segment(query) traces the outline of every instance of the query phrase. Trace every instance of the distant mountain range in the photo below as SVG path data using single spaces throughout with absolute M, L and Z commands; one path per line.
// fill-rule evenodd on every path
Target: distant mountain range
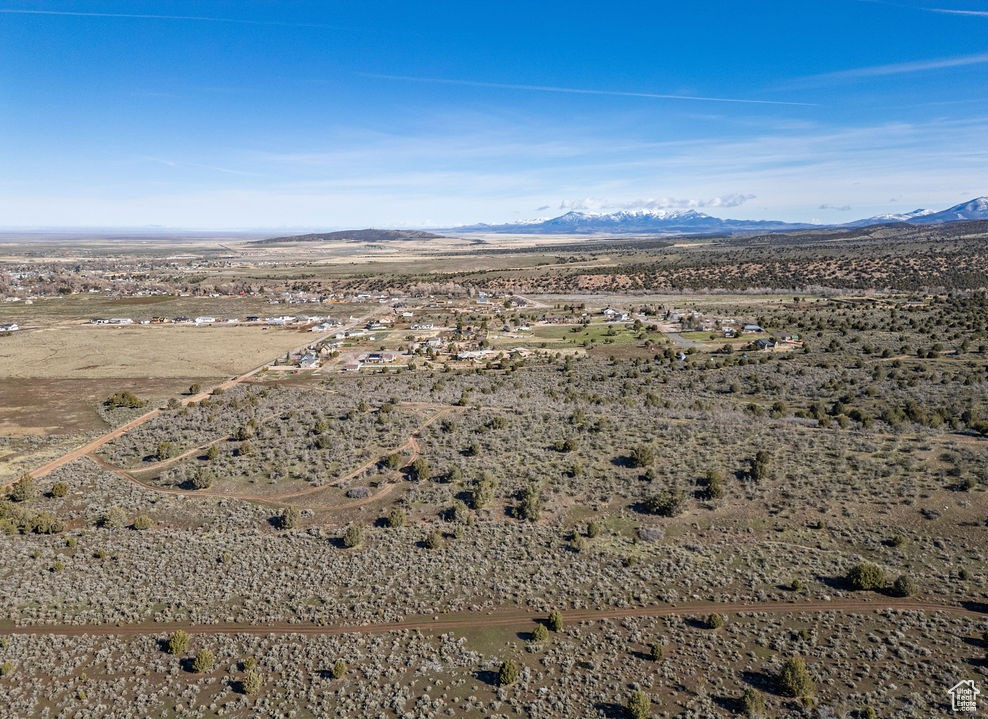
M 452 228 L 447 231 L 523 234 L 694 234 L 786 231 L 832 227 L 860 227 L 882 224 L 903 223 L 924 225 L 955 221 L 988 219 L 988 197 L 980 197 L 939 212 L 921 209 L 903 214 L 890 214 L 877 216 L 839 225 L 818 225 L 766 220 L 745 220 L 723 219 L 692 210 L 627 210 L 610 213 L 572 212 L 551 219 L 495 225 L 481 224 Z
M 951 222 L 988 219 L 988 197 L 980 197 L 941 211 L 918 209 L 908 213 L 880 215 L 837 225 L 819 225 L 766 220 L 741 220 L 717 218 L 694 210 L 626 210 L 610 213 L 570 212 L 555 218 L 495 225 L 479 224 L 436 230 L 446 233 L 553 234 L 565 235 L 596 234 L 659 235 L 682 235 L 778 232 L 812 229 L 854 228 L 890 224 L 928 225 Z M 377 242 L 439 239 L 446 235 L 414 230 L 361 229 L 277 237 L 255 241 L 250 244 L 267 245 L 345 241 L 358 242 Z
M 263 245 L 350 241 L 355 242 L 371 242 L 438 239 L 443 236 L 428 232 L 411 230 L 395 230 L 363 229 L 361 230 L 350 230 L 277 237 L 254 241 L 248 244 Z

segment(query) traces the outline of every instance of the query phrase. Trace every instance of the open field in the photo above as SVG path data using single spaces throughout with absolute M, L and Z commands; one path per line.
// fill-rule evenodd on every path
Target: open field
M 831 286 L 738 286 L 725 258 L 763 263 L 753 282 L 771 278 L 759 243 L 712 238 L 685 243 L 559 239 L 553 246 L 442 244 L 417 247 L 263 247 L 233 243 L 196 254 L 195 267 L 141 269 L 143 280 L 179 289 L 227 287 L 234 295 L 130 297 L 127 289 L 9 303 L 26 329 L 0 337 L 0 516 L 0 704 L 21 717 L 553 717 L 625 717 L 631 691 L 646 692 L 652 717 L 744 717 L 743 695 L 758 692 L 770 717 L 927 717 L 950 712 L 946 689 L 964 678 L 984 682 L 988 599 L 988 297 L 983 289 L 856 287 L 882 268 L 868 262 L 850 284 L 843 270 L 862 258 L 910 257 L 921 236 L 796 241 L 786 254 L 800 272 L 832 278 Z M 244 315 L 329 314 L 347 323 L 321 333 L 259 327 L 85 326 L 88 316 Z M 143 248 L 118 244 L 119 259 L 99 264 L 100 277 L 137 277 Z M 780 680 L 785 661 L 804 659 L 812 687 L 798 697 Z M 8 247 L 22 281 L 71 286 L 72 274 L 24 275 L 24 257 Z M 102 401 L 126 389 L 148 404 L 111 409 Z M 979 257 L 966 238 L 949 239 L 935 250 Z M 704 285 L 695 291 L 668 286 L 666 271 Z M 381 259 L 377 265 L 343 263 L 347 250 Z M 168 640 L 180 629 L 191 635 L 188 645 L 168 652 Z M 513 681 L 498 679 L 503 662 L 518 669 Z M 721 328 L 762 327 L 728 339 Z M 202 649 L 213 652 L 212 664 L 195 665 Z
M 17 379 L 91 379 L 136 378 L 164 379 L 171 378 L 212 378 L 235 374 L 258 365 L 308 339 L 302 333 L 281 329 L 263 329 L 259 327 L 190 327 L 170 325 L 113 327 L 87 325 L 18 333 L 4 339 L 0 346 L 0 372 L 5 377 Z

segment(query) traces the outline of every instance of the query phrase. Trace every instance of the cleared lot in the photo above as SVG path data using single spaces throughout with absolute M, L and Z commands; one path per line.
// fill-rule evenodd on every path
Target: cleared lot
M 306 337 L 303 333 L 278 329 L 263 329 L 259 327 L 192 327 L 164 325 L 115 327 L 79 326 L 51 328 L 15 334 L 0 341 L 0 377 L 13 378 L 101 379 L 114 378 L 205 378 L 236 374 L 256 366 L 304 342 Z

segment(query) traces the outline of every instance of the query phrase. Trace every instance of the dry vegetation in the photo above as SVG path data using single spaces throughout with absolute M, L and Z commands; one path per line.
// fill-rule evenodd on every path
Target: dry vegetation
M 507 717 L 741 717 L 763 701 L 765 717 L 936 716 L 950 711 L 946 689 L 962 679 L 985 680 L 988 519 L 988 297 L 982 290 L 849 297 L 830 289 L 812 294 L 653 296 L 533 296 L 521 307 L 479 306 L 459 294 L 441 307 L 431 298 L 414 299 L 415 319 L 398 320 L 373 343 L 352 341 L 346 351 L 409 348 L 418 322 L 458 346 L 494 347 L 499 351 L 472 362 L 421 348 L 397 364 L 345 372 L 337 362 L 308 375 L 271 371 L 195 402 L 180 388 L 102 374 L 100 400 L 125 388 L 170 407 L 87 456 L 11 487 L 0 507 L 0 605 L 0 704 L 19 717 Z M 298 332 L 248 329 L 242 346 L 192 342 L 198 368 L 212 361 L 228 370 L 168 374 L 168 355 L 153 356 L 150 377 L 221 378 L 300 345 Z M 804 345 L 766 353 L 711 331 L 671 335 L 659 327 L 682 302 L 698 312 L 759 323 L 770 335 L 799 334 Z M 0 457 L 62 452 L 99 425 L 56 413 L 57 437 L 4 437 Z M 840 251 L 798 243 L 792 251 L 823 261 L 879 271 L 881 255 L 871 244 Z M 728 274 L 717 258 L 733 250 L 704 248 L 686 264 L 720 287 Z M 478 275 L 401 275 L 404 286 L 450 280 L 460 294 Z M 97 409 L 89 398 L 88 410 L 108 427 L 140 414 L 147 408 Z M 633 311 L 639 322 L 604 323 L 595 316 L 605 304 Z M 44 334 L 0 338 L 15 361 Z M 177 328 L 133 328 L 135 348 Z M 38 375 L 50 383 L 76 366 L 62 358 Z M 13 423 L 27 421 L 29 401 L 4 401 Z M 491 274 L 491 283 L 524 281 L 527 268 Z M 563 262 L 543 282 L 568 291 Z M 893 254 L 919 239 L 881 237 Z M 773 287 L 788 267 L 753 276 Z M 117 329 L 75 328 L 90 335 L 125 336 Z M 190 328 L 200 338 L 239 330 Z M 664 245 L 621 252 L 667 252 Z M 747 262 L 762 250 L 744 245 Z

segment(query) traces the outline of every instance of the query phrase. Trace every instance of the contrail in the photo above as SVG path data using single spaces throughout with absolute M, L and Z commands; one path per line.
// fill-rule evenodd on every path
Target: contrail
M 932 12 L 965 16 L 988 17 L 988 11 L 960 10 L 937 8 L 923 8 L 926 10 Z
M 353 30 L 350 28 L 321 24 L 255 20 L 202 16 L 143 14 L 115 13 L 15 9 L 0 9 L 0 14 L 63 16 L 160 20 L 206 22 L 247 25 L 325 29 L 336 30 Z
M 916 61 L 876 66 L 871 66 L 823 74 L 809 77 L 805 79 L 830 79 L 876 77 L 914 73 L 942 69 L 947 69 L 988 63 L 988 53 L 981 53 L 972 55 Z
M 691 101 L 798 106 L 813 107 L 818 105 L 810 103 L 698 96 L 603 90 L 562 87 L 498 83 L 438 78 L 432 78 L 366 73 L 358 73 L 366 77 L 424 83 L 457 85 L 537 92 L 626 97 Z

